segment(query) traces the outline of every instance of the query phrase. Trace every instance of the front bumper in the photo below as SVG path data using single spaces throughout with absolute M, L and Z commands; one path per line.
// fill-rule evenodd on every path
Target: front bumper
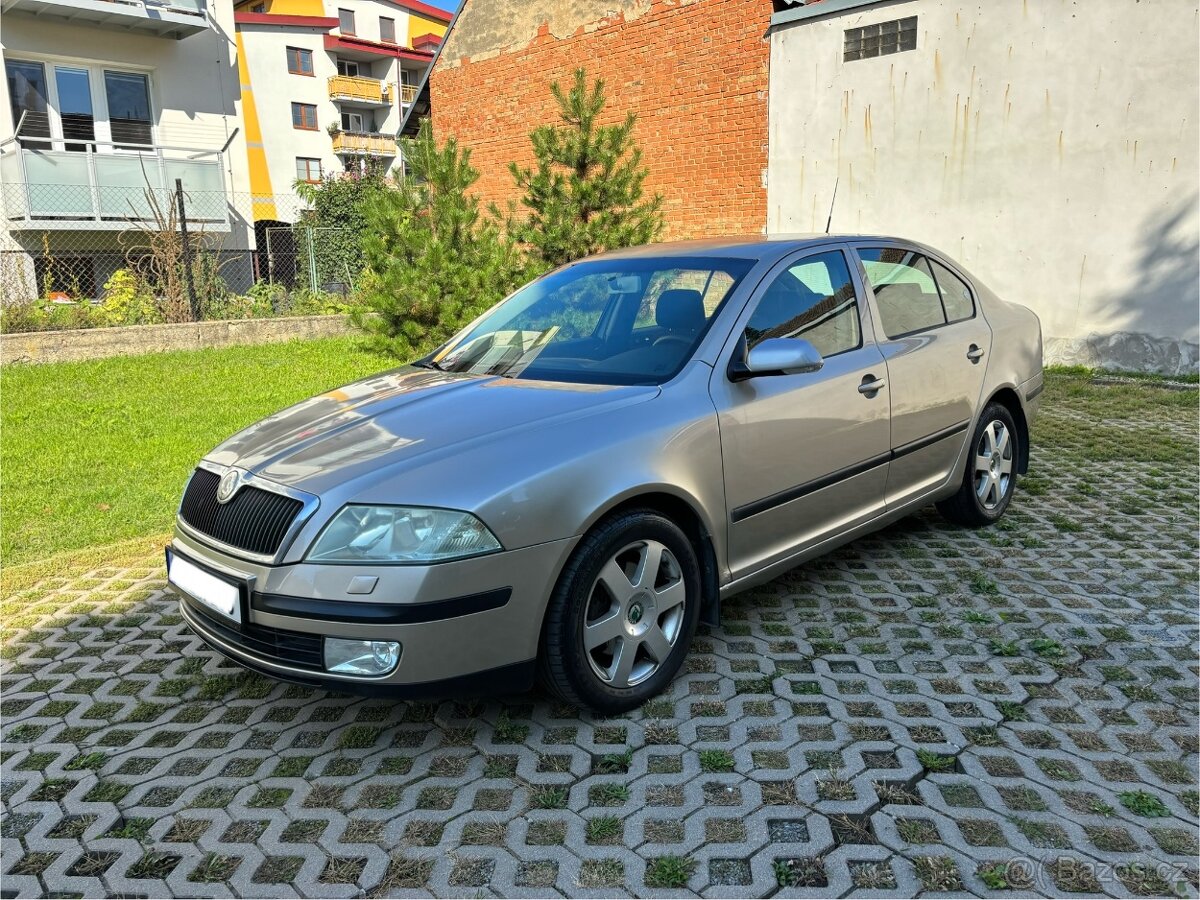
M 184 619 L 206 643 L 246 667 L 287 680 L 362 693 L 421 694 L 452 688 L 474 691 L 490 687 L 506 689 L 528 686 L 546 604 L 560 569 L 577 541 L 576 537 L 470 559 L 427 566 L 371 566 L 301 563 L 268 567 L 215 549 L 178 529 L 168 549 L 215 574 L 245 584 L 242 626 L 219 615 L 176 586 Z M 392 673 L 377 678 L 325 672 L 320 654 L 324 637 L 396 641 L 402 645 L 399 663 Z M 364 583 L 374 583 L 369 593 L 362 593 Z

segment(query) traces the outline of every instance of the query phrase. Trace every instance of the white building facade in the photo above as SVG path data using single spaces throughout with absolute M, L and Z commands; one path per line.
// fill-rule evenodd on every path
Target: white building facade
M 247 122 L 248 162 L 256 222 L 293 222 L 301 205 L 284 201 L 297 181 L 315 183 L 329 175 L 363 170 L 368 164 L 386 172 L 400 165 L 396 134 L 450 20 L 450 14 L 422 3 L 393 0 L 249 0 L 237 4 L 235 20 L 241 57 L 241 87 Z
M 954 256 L 1000 295 L 1031 306 L 1041 317 L 1048 361 L 1174 372 L 1196 371 L 1200 293 L 1200 167 L 1198 7 L 1192 0 L 1051 0 L 966 3 L 959 0 L 836 0 L 807 4 L 779 2 L 770 33 L 768 232 L 824 231 L 837 182 L 832 231 L 897 234 L 931 244 Z
M 0 46 L 6 74 L 0 106 L 0 198 L 3 214 L 0 242 L 0 294 L 4 300 L 28 299 L 50 290 L 79 299 L 98 296 L 112 272 L 124 266 L 129 244 L 120 237 L 136 227 L 154 225 L 159 210 L 170 204 L 177 178 L 182 184 L 195 228 L 245 245 L 249 238 L 249 185 L 233 36 L 233 11 L 229 4 L 207 0 L 2 0 Z

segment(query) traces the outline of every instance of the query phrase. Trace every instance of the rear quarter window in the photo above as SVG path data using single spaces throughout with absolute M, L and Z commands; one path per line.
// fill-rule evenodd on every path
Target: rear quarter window
M 934 273 L 937 284 L 940 289 L 947 318 L 950 323 L 972 318 L 975 312 L 971 290 L 963 280 L 935 260 L 930 258 L 929 262 Z

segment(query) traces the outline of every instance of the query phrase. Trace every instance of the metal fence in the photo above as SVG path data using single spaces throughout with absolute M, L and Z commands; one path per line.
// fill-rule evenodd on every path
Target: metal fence
M 181 265 L 186 276 L 206 278 L 205 289 L 236 295 L 245 294 L 257 283 L 277 284 L 287 289 L 344 293 L 351 289 L 358 273 L 344 263 L 346 241 L 358 238 L 311 223 L 306 205 L 293 193 L 265 197 L 231 192 L 140 185 L 106 186 L 84 195 L 72 184 L 6 182 L 0 185 L 0 304 L 9 304 L 43 300 L 66 302 L 101 299 L 115 274 L 126 270 L 153 284 Z

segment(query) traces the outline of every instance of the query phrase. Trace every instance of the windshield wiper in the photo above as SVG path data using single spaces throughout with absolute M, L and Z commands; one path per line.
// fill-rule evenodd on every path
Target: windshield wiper
M 451 371 L 443 367 L 437 362 L 433 360 L 426 360 L 413 363 L 414 366 L 417 367 L 434 370 L 440 372 L 447 372 Z

